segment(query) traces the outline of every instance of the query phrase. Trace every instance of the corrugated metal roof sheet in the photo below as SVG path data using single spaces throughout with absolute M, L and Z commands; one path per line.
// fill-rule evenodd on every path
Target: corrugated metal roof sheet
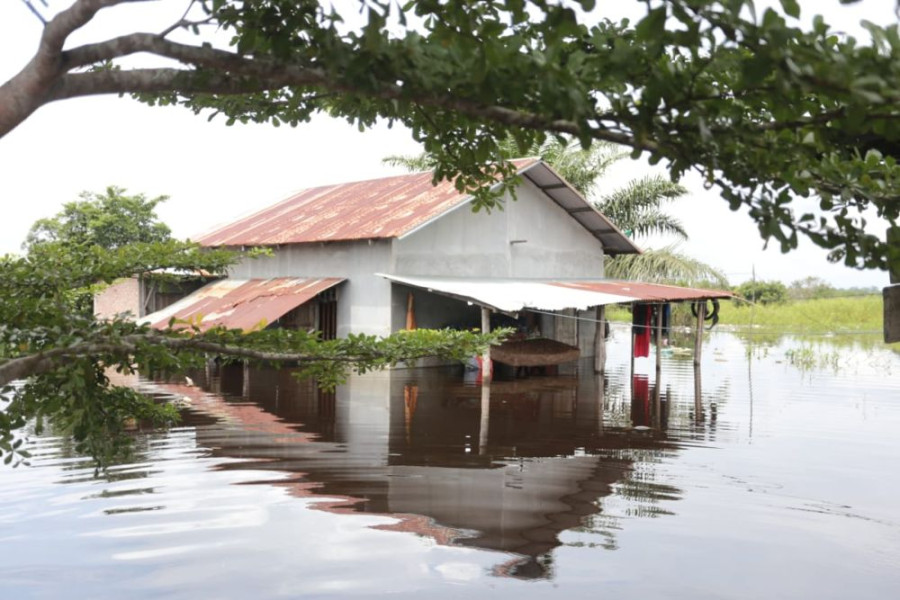
M 267 246 L 284 244 L 371 239 L 389 239 L 403 236 L 471 200 L 470 196 L 460 193 L 451 182 L 443 181 L 434 187 L 431 172 L 426 172 L 306 189 L 289 198 L 230 224 L 200 236 L 196 241 L 205 246 Z M 531 158 L 513 161 L 521 174 L 531 181 L 601 241 L 609 253 L 641 252 L 636 246 L 539 159 Z
M 504 312 L 513 313 L 526 309 L 557 311 L 572 308 L 582 310 L 595 306 L 635 302 L 661 302 L 732 297 L 729 292 L 634 282 L 605 280 L 601 281 L 568 281 L 448 278 L 434 277 L 411 277 L 379 274 L 391 281 L 439 293 Z
M 685 287 L 670 285 L 628 281 L 604 280 L 600 281 L 567 281 L 553 282 L 553 285 L 574 289 L 632 297 L 636 297 L 641 302 L 666 302 L 693 301 L 707 299 L 719 299 L 730 298 L 735 295 L 727 291 Z
M 139 321 L 158 329 L 166 328 L 172 318 L 182 321 L 197 322 L 202 331 L 218 325 L 233 329 L 248 330 L 270 324 L 291 310 L 313 298 L 318 294 L 345 280 L 340 278 L 275 278 L 271 279 L 224 279 L 211 283 L 164 309 L 146 316 Z

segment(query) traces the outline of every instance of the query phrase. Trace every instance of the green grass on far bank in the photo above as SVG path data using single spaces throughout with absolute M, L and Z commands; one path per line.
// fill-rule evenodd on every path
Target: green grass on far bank
M 720 301 L 719 325 L 742 331 L 756 331 L 777 334 L 881 334 L 883 326 L 883 300 L 880 294 L 863 296 L 787 301 L 783 303 L 755 305 L 737 301 Z M 689 326 L 693 321 L 688 304 L 675 305 L 673 321 L 675 325 Z M 631 315 L 628 309 L 622 306 L 608 308 L 607 317 L 613 321 L 631 321 Z

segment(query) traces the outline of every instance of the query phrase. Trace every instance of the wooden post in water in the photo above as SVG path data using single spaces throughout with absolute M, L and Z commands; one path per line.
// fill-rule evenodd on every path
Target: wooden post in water
M 482 355 L 482 384 L 484 385 L 490 382 L 492 378 L 492 368 L 490 352 L 490 346 L 487 346 Z M 486 307 L 481 307 L 481 317 L 482 333 L 487 334 L 491 332 L 490 321 L 490 309 Z
M 243 363 L 242 376 L 243 374 L 242 387 L 242 395 L 245 399 L 249 399 L 250 395 L 250 366 L 249 361 L 244 360 Z
M 702 399 L 701 378 L 701 368 L 699 364 L 696 364 L 694 370 L 694 381 L 695 405 L 694 409 L 695 413 L 695 422 L 701 422 L 704 420 L 703 413 Z
M 655 365 L 655 387 L 653 399 L 654 399 L 654 426 L 659 429 L 661 422 L 661 404 L 660 400 L 661 384 L 661 361 L 663 304 L 657 304 L 657 318 L 655 330 L 655 344 L 656 348 Z
M 606 329 L 605 314 L 605 306 L 596 306 L 596 326 L 594 342 L 594 373 L 601 374 L 605 372 L 606 353 L 605 334 Z
M 703 324 L 705 320 L 706 301 L 705 299 L 697 303 L 697 319 L 695 343 L 693 365 L 694 363 L 695 368 L 699 368 L 701 361 L 701 354 L 703 338 Z
M 634 368 L 635 362 L 634 356 L 635 344 L 635 336 L 634 325 L 632 324 L 630 331 L 631 346 L 630 347 L 630 371 L 629 376 L 633 379 L 634 374 L 635 370 Z M 635 304 L 632 304 L 632 316 L 635 309 Z M 634 318 L 632 320 L 634 323 Z
M 480 420 L 479 437 L 479 454 L 485 454 L 488 441 L 489 425 L 490 397 L 490 383 L 485 383 L 483 379 L 481 390 Z
M 657 319 L 655 331 L 655 342 L 656 350 L 655 363 L 657 384 L 658 384 L 661 372 L 661 358 L 662 336 L 662 319 L 663 305 L 658 303 L 657 308 Z
M 601 374 L 595 377 L 597 389 L 597 401 L 596 405 L 597 415 L 597 433 L 602 436 L 604 429 L 605 392 L 605 377 Z

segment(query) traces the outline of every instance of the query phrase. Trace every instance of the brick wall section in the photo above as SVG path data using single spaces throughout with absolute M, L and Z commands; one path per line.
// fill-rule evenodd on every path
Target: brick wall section
M 94 315 L 100 319 L 110 318 L 118 313 L 129 312 L 135 317 L 140 314 L 140 304 L 139 283 L 136 278 L 118 280 L 94 296 Z

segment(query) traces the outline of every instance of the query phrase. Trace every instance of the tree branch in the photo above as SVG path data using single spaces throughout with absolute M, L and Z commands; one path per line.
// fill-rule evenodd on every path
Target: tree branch
M 148 93 L 215 94 L 242 94 L 274 90 L 289 86 L 295 87 L 312 86 L 329 93 L 355 94 L 383 100 L 405 100 L 418 105 L 452 111 L 468 117 L 518 127 L 574 135 L 584 135 L 584 129 L 573 121 L 548 118 L 531 112 L 495 105 L 488 105 L 443 93 L 439 95 L 413 95 L 401 86 L 385 82 L 380 88 L 364 90 L 321 69 L 264 58 L 248 57 L 220 49 L 193 46 L 170 41 L 153 34 L 136 33 L 95 44 L 80 47 L 65 53 L 68 67 L 83 66 L 140 52 L 145 52 L 209 70 L 199 73 L 185 69 L 141 69 L 70 74 L 65 76 L 49 101 L 91 95 L 140 92 Z M 589 131 L 592 138 L 655 152 L 657 144 L 651 141 L 639 141 L 629 134 L 598 127 Z
M 336 356 L 328 356 L 291 352 L 274 352 L 243 347 L 190 337 L 169 337 L 152 333 L 126 335 L 115 342 L 86 342 L 62 348 L 56 348 L 35 354 L 11 359 L 0 364 L 0 387 L 7 385 L 13 381 L 47 373 L 64 364 L 71 358 L 102 354 L 132 354 L 139 350 L 141 344 L 151 344 L 175 351 L 182 350 L 189 350 L 265 362 L 293 362 L 310 363 L 314 362 L 359 363 L 363 361 L 385 359 L 387 355 L 376 350 L 370 353 L 347 354 Z

